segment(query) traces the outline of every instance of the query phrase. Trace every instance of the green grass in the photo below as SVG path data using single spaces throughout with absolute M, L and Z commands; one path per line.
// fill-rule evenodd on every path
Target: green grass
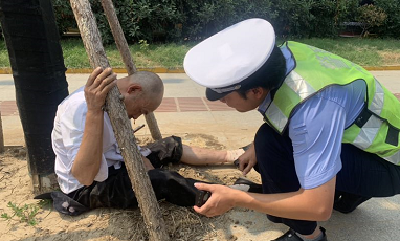
M 388 39 L 371 39 L 349 38 L 338 38 L 336 39 L 306 39 L 294 40 L 327 50 L 362 66 L 381 66 L 400 65 L 400 40 Z M 157 67 L 174 68 L 181 68 L 185 53 L 196 43 L 173 44 L 175 43 L 165 44 L 148 44 L 144 42 L 130 46 L 131 53 L 137 68 L 153 68 Z M 66 67 L 71 69 L 76 68 L 91 68 L 81 39 L 68 39 L 62 41 L 64 60 Z M 106 53 L 112 67 L 124 68 L 124 64 L 115 45 L 106 46 Z M 4 41 L 0 39 L 0 67 L 10 67 L 7 53 Z M 276 43 L 283 43 L 281 40 Z
M 194 44 L 173 44 L 175 43 L 167 44 L 149 44 L 145 43 L 135 44 L 130 46 L 131 54 L 137 68 L 152 68 L 156 67 L 175 68 L 181 68 L 183 59 L 185 54 Z M 67 68 L 89 68 L 90 66 L 84 46 L 81 40 L 76 39 L 74 40 L 66 40 L 62 41 L 62 45 L 64 57 L 64 61 Z M 111 67 L 118 67 L 123 68 L 124 64 L 118 50 L 115 45 L 105 46 L 108 61 L 109 59 Z
M 10 65 L 8 55 L 5 44 L 4 40 L 0 40 L 0 67 L 9 67 Z
M 38 224 L 38 220 L 37 216 L 38 214 L 43 212 L 42 208 L 43 210 L 46 206 L 48 207 L 52 203 L 48 200 L 41 200 L 37 203 L 27 204 L 23 204 L 19 205 L 10 201 L 7 204 L 7 208 L 8 206 L 11 210 L 10 214 L 6 213 L 2 213 L 0 216 L 3 220 L 7 221 L 14 220 L 21 222 L 26 223 L 31 226 L 34 226 Z
M 390 39 L 372 39 L 350 38 L 342 38 L 338 39 L 309 39 L 297 40 L 300 42 L 327 50 L 362 66 L 377 66 L 400 65 L 400 40 Z

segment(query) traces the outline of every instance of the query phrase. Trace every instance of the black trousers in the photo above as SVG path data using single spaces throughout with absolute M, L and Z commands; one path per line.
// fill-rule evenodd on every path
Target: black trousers
M 125 209 L 137 208 L 138 203 L 132 188 L 131 182 L 124 162 L 122 162 L 120 170 L 113 167 L 109 167 L 108 172 L 108 177 L 105 181 L 101 182 L 94 181 L 90 186 L 86 186 L 68 194 L 65 194 L 59 191 L 50 194 L 53 201 L 53 205 L 56 210 L 64 214 L 75 216 L 99 207 L 111 207 Z M 182 206 L 193 206 L 195 203 L 195 198 L 198 191 L 194 186 L 194 182 L 200 182 L 191 178 L 184 178 L 176 172 L 160 169 L 149 170 L 148 174 L 157 199 L 159 200 L 163 199 L 174 204 Z M 182 147 L 181 138 L 175 136 L 171 136 L 157 141 L 147 146 L 152 152 L 148 157 L 155 168 L 159 168 L 171 162 L 175 163 L 179 161 L 182 155 Z M 51 198 L 46 196 L 45 198 Z
M 93 209 L 100 207 L 111 207 L 125 209 L 137 208 L 138 203 L 132 188 L 131 181 L 124 163 L 123 162 L 121 168 L 116 170 L 113 166 L 109 168 L 109 176 L 104 182 L 95 182 L 88 186 L 67 195 L 88 208 Z M 191 178 L 185 178 L 176 172 L 159 169 L 152 169 L 148 173 L 151 183 L 156 196 L 157 200 L 165 199 L 168 202 L 182 206 L 193 206 L 195 203 L 195 199 L 197 191 L 193 184 L 198 181 Z
M 348 144 L 343 144 L 341 152 L 342 170 L 336 175 L 336 193 L 347 193 L 367 198 L 374 197 L 389 197 L 400 193 L 400 168 L 374 154 L 368 153 Z M 255 137 L 254 142 L 255 150 L 258 162 L 258 169 L 262 178 L 263 192 L 267 194 L 278 193 L 294 192 L 299 190 L 300 186 L 295 170 L 292 144 L 287 132 L 282 135 L 279 134 L 268 125 L 264 123 L 258 131 Z M 306 235 L 313 234 L 318 222 L 312 221 L 296 220 L 271 216 L 267 215 L 271 221 L 285 224 L 301 234 Z

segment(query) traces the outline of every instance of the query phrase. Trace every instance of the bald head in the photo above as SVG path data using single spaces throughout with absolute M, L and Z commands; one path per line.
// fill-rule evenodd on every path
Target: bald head
M 140 71 L 121 79 L 117 79 L 117 85 L 119 90 L 121 94 L 125 96 L 125 104 L 127 108 L 129 116 L 132 118 L 137 118 L 141 114 L 145 114 L 154 111 L 160 104 L 162 100 L 164 89 L 163 83 L 158 75 L 152 72 L 146 71 Z
M 144 93 L 151 96 L 163 94 L 164 89 L 163 84 L 159 76 L 156 74 L 152 72 L 146 71 L 138 71 L 132 75 L 128 76 L 130 80 L 131 83 L 135 83 L 140 85 L 143 89 Z

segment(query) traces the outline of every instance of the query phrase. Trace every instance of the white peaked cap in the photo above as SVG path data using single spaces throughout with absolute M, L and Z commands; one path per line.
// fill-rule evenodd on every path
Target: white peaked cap
M 275 34 L 272 25 L 264 19 L 255 18 L 242 21 L 229 27 L 206 39 L 189 50 L 186 54 L 183 65 L 186 73 L 191 79 L 199 84 L 219 93 L 226 92 L 231 92 L 232 88 L 224 90 L 224 87 L 238 85 L 232 89 L 240 89 L 240 83 L 265 64 L 269 57 L 275 44 Z

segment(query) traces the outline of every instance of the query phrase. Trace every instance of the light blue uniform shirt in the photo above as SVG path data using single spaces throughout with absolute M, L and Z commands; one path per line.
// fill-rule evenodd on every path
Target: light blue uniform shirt
M 313 189 L 325 183 L 333 178 L 341 170 L 341 161 L 340 157 L 341 149 L 341 142 L 344 130 L 352 124 L 361 111 L 364 105 L 364 98 L 366 90 L 366 86 L 363 80 L 357 80 L 351 84 L 344 86 L 332 86 L 327 88 L 316 94 L 304 103 L 296 107 L 293 113 L 288 126 L 289 136 L 292 142 L 296 174 L 303 189 Z M 291 53 L 286 46 L 282 50 L 287 63 L 287 74 L 296 66 Z M 271 101 L 271 97 L 269 94 L 259 108 L 260 113 L 264 113 Z

